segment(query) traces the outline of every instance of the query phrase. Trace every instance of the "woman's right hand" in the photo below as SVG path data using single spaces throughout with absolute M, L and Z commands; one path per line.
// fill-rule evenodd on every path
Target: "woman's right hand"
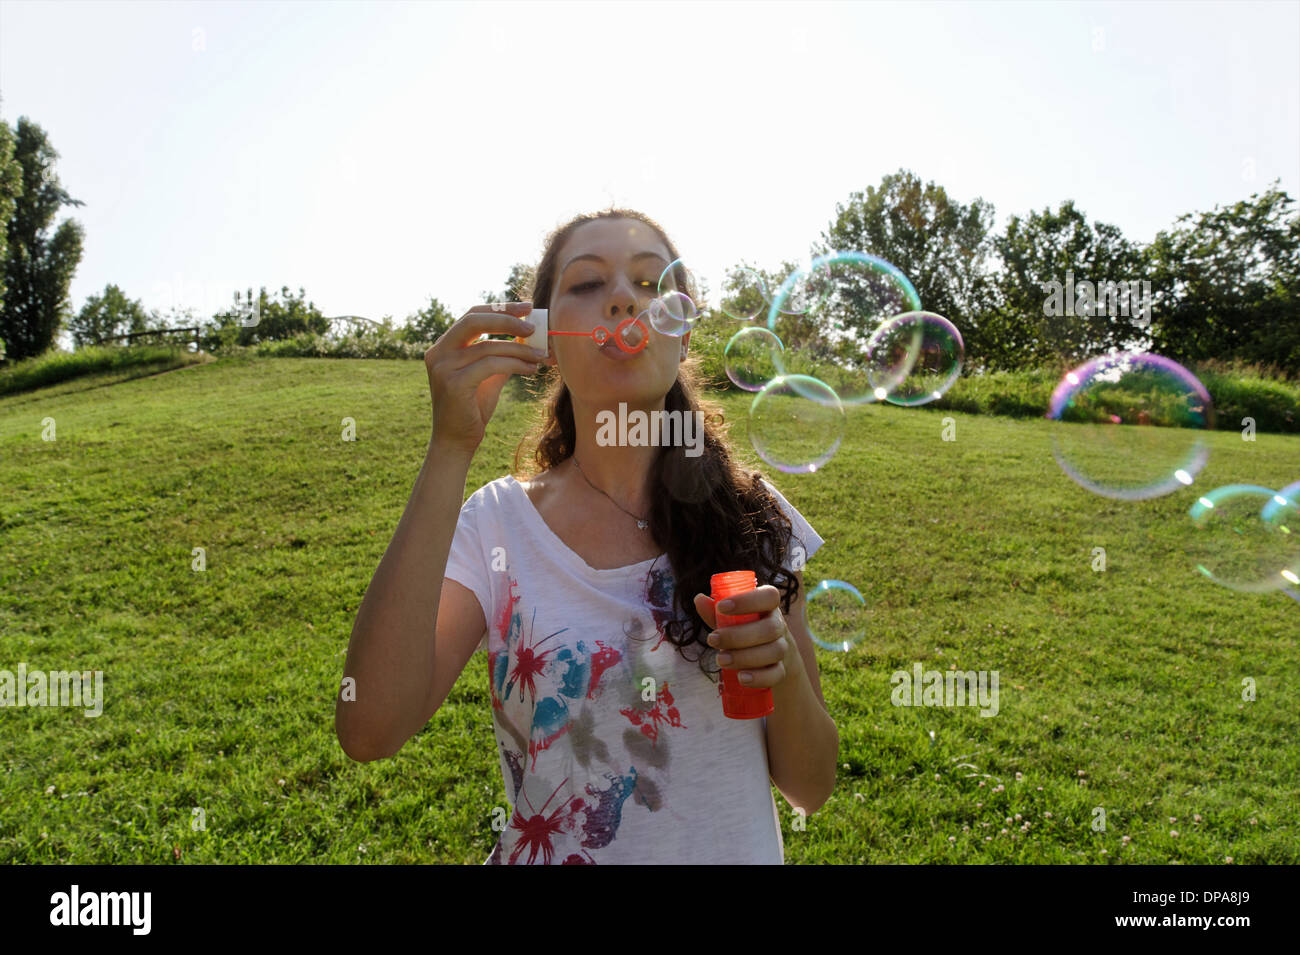
M 425 353 L 433 411 L 432 444 L 444 449 L 463 451 L 472 456 L 481 442 L 506 380 L 512 373 L 533 374 L 546 359 L 546 353 L 540 353 L 523 343 L 494 339 L 478 340 L 482 335 L 501 334 L 524 337 L 532 331 L 523 317 L 532 309 L 531 303 L 511 303 L 474 306 L 449 328 Z

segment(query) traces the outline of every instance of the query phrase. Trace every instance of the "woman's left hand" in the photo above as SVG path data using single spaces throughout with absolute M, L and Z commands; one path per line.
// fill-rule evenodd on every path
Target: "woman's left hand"
M 742 684 L 756 688 L 773 688 L 786 679 L 799 663 L 798 652 L 779 607 L 780 593 L 773 585 L 763 585 L 751 591 L 720 602 L 722 613 L 737 616 L 754 613 L 762 615 L 757 621 L 717 628 L 714 601 L 706 594 L 697 594 L 693 600 L 698 613 L 713 631 L 708 642 L 719 651 L 718 662 L 721 667 L 740 671 L 738 678 Z

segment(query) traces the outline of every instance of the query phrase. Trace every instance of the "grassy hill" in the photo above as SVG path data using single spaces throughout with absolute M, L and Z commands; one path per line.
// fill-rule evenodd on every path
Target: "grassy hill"
M 103 717 L 57 707 L 0 709 L 0 862 L 482 862 L 495 842 L 490 813 L 506 801 L 494 750 L 484 655 L 477 653 L 437 717 L 394 758 L 363 766 L 346 758 L 333 734 L 333 705 L 355 611 L 399 519 L 426 450 L 430 413 L 424 366 L 411 361 L 246 358 L 201 364 L 135 380 L 86 378 L 0 397 L 0 668 L 105 670 Z M 818 476 L 789 476 L 761 465 L 745 438 L 746 394 L 723 396 L 738 452 L 777 485 L 827 541 L 804 573 L 850 581 L 867 597 L 867 640 L 846 655 L 818 651 L 823 690 L 841 731 L 840 780 L 833 798 L 800 829 L 780 794 L 787 862 L 1300 862 L 1294 815 L 1300 769 L 1300 688 L 1288 679 L 1299 663 L 1300 605 L 1282 594 L 1246 595 L 1220 588 L 1197 574 L 1188 558 L 1189 508 L 1201 490 L 1236 482 L 1278 487 L 1300 478 L 1300 435 L 1260 433 L 1252 444 L 1234 430 L 1206 434 L 1212 457 L 1192 490 L 1133 504 L 1091 496 L 1063 475 L 1052 457 L 1046 421 L 883 406 L 850 409 L 845 445 Z M 1000 713 L 983 719 L 975 708 L 893 707 L 890 674 L 919 662 L 926 669 L 999 670 Z M 474 465 L 465 493 L 507 472 L 530 409 L 506 393 Z M 956 419 L 956 441 L 941 441 L 942 417 Z M 1093 547 L 1107 549 L 1106 572 L 1092 570 Z M 344 417 L 355 419 L 357 441 L 341 441 Z M 1243 701 L 1243 678 L 1257 684 L 1257 699 Z M 207 570 L 191 569 L 201 546 Z

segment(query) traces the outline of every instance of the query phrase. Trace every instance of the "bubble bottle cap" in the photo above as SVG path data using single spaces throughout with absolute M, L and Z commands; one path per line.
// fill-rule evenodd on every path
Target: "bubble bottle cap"
M 549 350 L 548 327 L 548 309 L 533 308 L 527 315 L 523 316 L 524 320 L 534 324 L 534 330 L 532 334 L 526 337 L 521 336 L 514 338 L 516 342 L 524 343 L 540 351 L 545 351 Z

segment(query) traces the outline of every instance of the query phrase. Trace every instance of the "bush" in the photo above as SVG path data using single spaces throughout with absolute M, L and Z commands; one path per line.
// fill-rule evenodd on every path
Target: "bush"
M 227 345 L 222 348 L 222 354 L 233 354 L 238 350 L 259 357 L 303 357 L 365 359 L 422 359 L 430 344 L 404 341 L 397 333 L 377 328 L 368 328 L 354 335 L 337 337 L 302 331 L 290 338 L 265 341 L 246 347 Z
M 85 375 L 128 370 L 151 373 L 171 367 L 178 367 L 204 360 L 201 355 L 179 346 L 153 345 L 122 346 L 110 344 L 84 347 L 70 353 L 53 347 L 38 356 L 7 365 L 0 373 L 0 395 L 40 388 Z

